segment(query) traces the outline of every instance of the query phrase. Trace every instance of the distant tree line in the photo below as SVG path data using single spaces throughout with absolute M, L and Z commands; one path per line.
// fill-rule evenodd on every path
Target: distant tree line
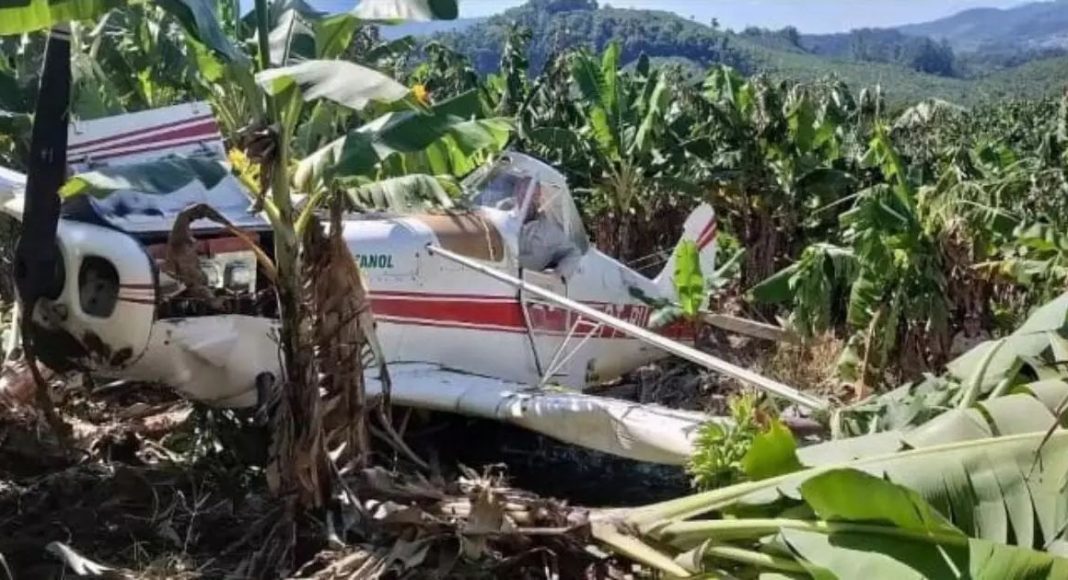
M 742 35 L 753 41 L 771 48 L 784 49 L 793 49 L 828 58 L 895 64 L 920 72 L 948 77 L 959 76 L 955 53 L 948 43 L 936 41 L 925 37 L 909 36 L 892 29 L 858 29 L 848 33 L 817 35 L 802 34 L 794 27 L 787 27 L 780 30 L 773 30 L 751 27 L 743 30 Z
M 643 10 L 614 9 L 605 3 L 599 10 L 595 0 L 533 0 L 522 6 L 508 11 L 466 30 L 439 35 L 437 40 L 470 57 L 476 70 L 483 73 L 495 70 L 498 66 L 509 28 L 514 24 L 532 31 L 529 53 L 531 71 L 540 71 L 553 55 L 569 48 L 583 46 L 601 52 L 613 40 L 620 41 L 622 62 L 633 62 L 641 53 L 651 57 L 686 59 L 704 65 L 711 63 L 724 63 L 744 71 L 752 69 L 747 50 L 733 46 L 732 35 L 667 12 Z

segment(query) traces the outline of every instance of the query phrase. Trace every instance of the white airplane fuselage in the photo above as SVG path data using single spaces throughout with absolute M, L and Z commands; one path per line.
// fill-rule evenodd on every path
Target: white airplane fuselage
M 368 279 L 378 335 L 389 362 L 428 362 L 470 373 L 529 384 L 539 384 L 559 348 L 563 357 L 576 348 L 567 361 L 548 381 L 578 389 L 598 380 L 611 379 L 662 357 L 663 352 L 607 327 L 594 329 L 592 324 L 571 328 L 579 318 L 569 310 L 532 299 L 513 287 L 472 271 L 427 251 L 428 244 L 449 247 L 449 239 L 434 232 L 451 219 L 445 216 L 409 216 L 390 219 L 358 219 L 345 222 L 345 239 Z M 592 247 L 583 255 L 574 271 L 566 278 L 554 272 L 521 271 L 517 260 L 516 235 L 508 235 L 509 221 L 506 213 L 484 207 L 474 214 L 452 219 L 480 229 L 484 224 L 500 232 L 499 256 L 483 255 L 482 263 L 640 326 L 647 324 L 651 309 L 633 297 L 628 289 L 635 288 L 653 297 L 660 293 L 654 283 Z
M 446 369 L 533 386 L 556 384 L 578 389 L 619 376 L 664 356 L 664 352 L 611 328 L 580 319 L 576 313 L 532 297 L 517 288 L 428 251 L 428 246 L 438 246 L 524 281 L 639 326 L 647 326 L 652 309 L 634 295 L 674 299 L 672 258 L 657 280 L 646 278 L 589 245 L 565 178 L 552 167 L 525 155 L 510 152 L 466 179 L 463 211 L 385 215 L 353 214 L 343 218 L 344 239 L 367 279 L 378 338 L 387 362 L 434 364 Z M 276 319 L 242 307 L 206 313 L 196 305 L 190 310 L 181 285 L 162 272 L 165 243 L 177 212 L 193 203 L 208 203 L 245 230 L 269 237 L 267 220 L 245 211 L 251 197 L 236 178 L 229 175 L 210 187 L 193 180 L 166 194 L 124 190 L 107 198 L 71 200 L 57 228 L 61 275 L 55 293 L 39 301 L 32 317 L 52 345 L 49 366 L 93 371 L 111 377 L 165 383 L 189 398 L 224 408 L 257 405 L 257 379 L 264 373 L 280 376 Z M 178 156 L 206 155 L 221 164 L 222 140 L 204 105 L 184 105 L 84 123 L 71 128 L 70 155 L 76 169 L 91 170 L 90 157 L 116 165 L 148 162 L 165 152 Z M 200 259 L 213 291 L 243 299 L 264 290 L 253 253 L 211 224 L 192 224 L 202 248 Z M 696 243 L 703 272 L 714 268 L 716 223 L 711 207 L 701 205 L 684 224 L 683 239 Z M 0 211 L 21 220 L 23 197 L 8 185 L 0 191 Z M 166 140 L 178 123 L 193 136 L 159 150 L 152 139 Z M 662 331 L 673 339 L 693 336 L 683 324 Z M 528 226 L 553 223 L 540 237 L 529 235 Z M 536 268 L 528 264 L 540 255 L 553 257 Z

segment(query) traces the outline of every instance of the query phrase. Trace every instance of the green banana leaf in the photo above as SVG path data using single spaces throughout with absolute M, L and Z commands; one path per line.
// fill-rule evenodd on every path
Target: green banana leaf
M 1058 380 L 1046 380 L 1019 386 L 1016 393 L 979 402 L 974 407 L 949 409 L 918 427 L 832 441 L 799 449 L 798 457 L 803 465 L 810 466 L 832 465 L 856 459 L 900 451 L 1008 435 L 1044 433 L 1064 422 L 1058 418 L 1068 400 L 1068 383 Z
M 373 101 L 388 103 L 404 98 L 410 94 L 408 88 L 380 72 L 354 63 L 337 60 L 311 60 L 296 65 L 266 70 L 256 75 L 256 80 L 268 94 L 276 97 L 295 85 L 300 89 L 304 100 L 326 99 L 358 111 Z
M 1065 339 L 1058 334 L 1068 329 L 1068 292 L 1035 311 L 1022 326 L 1006 338 L 985 342 L 947 365 L 947 369 L 952 377 L 961 380 L 966 380 L 982 359 L 994 349 L 999 343 L 1003 343 L 988 366 L 981 385 L 983 389 L 987 389 L 1006 379 L 1011 379 L 1019 370 L 1019 361 L 1034 361 L 1046 354 L 1050 355 L 1052 364 L 1068 361 L 1068 349 L 1065 345 Z
M 571 60 L 571 73 L 579 89 L 579 93 L 588 105 L 589 126 L 601 152 L 609 159 L 617 160 L 621 158 L 620 119 L 618 114 L 619 98 L 616 72 L 618 63 L 619 49 L 618 43 L 611 43 L 606 49 L 601 63 L 597 63 L 593 57 L 586 53 L 576 53 Z
M 25 33 L 48 28 L 65 22 L 95 18 L 114 8 L 127 5 L 129 0 L 0 0 L 0 36 Z M 229 62 L 243 60 L 244 56 L 233 45 L 222 30 L 215 15 L 214 3 L 209 0 L 155 0 L 158 5 L 176 17 L 191 38 L 209 48 L 218 56 Z
M 699 251 L 696 244 L 690 240 L 682 241 L 676 250 L 676 260 L 673 281 L 677 295 L 683 314 L 692 319 L 698 315 L 705 296 L 705 280 L 700 268 Z
M 365 212 L 378 211 L 387 211 L 393 213 L 406 213 L 431 209 L 451 209 L 456 207 L 456 202 L 439 180 L 431 175 L 409 175 L 378 181 L 347 190 L 349 198 L 357 210 Z
M 1068 431 L 979 439 L 843 462 L 837 466 L 812 468 L 758 482 L 745 483 L 635 510 L 617 527 L 595 527 L 595 537 L 635 558 L 680 576 L 678 566 L 696 575 L 711 573 L 747 578 L 762 570 L 794 578 L 886 580 L 960 578 L 1019 579 L 1068 577 L 1068 560 L 1043 551 L 1064 546 L 1068 514 Z
M 362 0 L 352 12 L 353 15 L 364 20 L 393 21 L 398 20 L 415 21 L 438 20 L 452 20 L 458 17 L 458 4 L 456 0 Z
M 361 176 L 368 177 L 374 176 L 385 162 L 402 156 L 424 154 L 436 144 L 444 140 L 449 156 L 470 156 L 482 150 L 499 148 L 506 143 L 512 129 L 511 120 L 504 118 L 476 119 L 481 107 L 476 91 L 470 91 L 431 107 L 429 113 L 406 111 L 388 113 L 334 141 L 303 159 L 298 165 L 294 175 L 294 183 L 302 191 L 312 192 L 335 179 Z M 435 161 L 444 163 L 441 150 L 437 149 L 434 154 L 440 157 Z M 427 165 L 434 164 L 425 159 Z M 444 172 L 435 170 L 435 174 Z
M 1015 578 L 1062 578 L 1068 575 L 1068 561 L 1042 552 L 968 537 L 913 490 L 855 470 L 834 470 L 809 479 L 801 487 L 802 498 L 815 514 L 833 530 L 830 534 L 796 529 L 783 529 L 782 538 L 812 576 L 818 578 L 863 578 L 867 580 L 928 579 L 959 577 L 963 571 L 968 578 L 1010 579 Z
M 283 66 L 294 60 L 303 60 L 315 58 L 317 52 L 315 27 L 294 8 L 281 13 L 278 24 L 271 28 L 268 35 L 270 56 L 270 61 L 273 66 Z
M 103 199 L 115 191 L 128 190 L 151 194 L 166 194 L 179 190 L 195 180 L 203 183 L 206 188 L 211 189 L 230 173 L 224 165 L 217 161 L 192 157 L 175 157 L 131 165 L 108 167 L 76 175 L 67 181 L 60 191 L 61 198 L 69 198 L 80 195 L 86 195 Z
M 626 549 L 630 556 L 678 575 L 678 566 L 695 574 L 737 572 L 741 563 L 745 578 L 762 569 L 796 578 L 886 580 L 960 578 L 1068 578 L 1068 560 L 1043 551 L 1064 546 L 1068 514 L 1068 431 L 980 439 L 850 461 L 837 466 L 814 468 L 753 483 L 740 484 L 635 510 L 616 528 L 595 528 L 594 535 L 609 545 Z
M 968 540 L 965 546 L 945 546 L 876 534 L 852 533 L 825 534 L 795 530 L 785 530 L 782 534 L 784 541 L 802 560 L 802 564 L 812 577 L 821 580 L 850 580 L 858 577 L 867 580 L 939 580 L 946 578 L 967 578 L 971 580 L 1057 580 L 1068 577 L 1068 560 L 1035 550 L 1029 550 L 972 539 Z
M 1068 520 L 1068 490 L 1064 487 L 1068 472 L 1068 431 L 1037 433 L 971 440 L 869 457 L 843 463 L 833 468 L 818 467 L 759 482 L 742 484 L 646 508 L 633 516 L 633 522 L 654 529 L 658 526 L 655 518 L 689 518 L 715 509 L 730 513 L 780 513 L 785 505 L 796 505 L 802 501 L 802 486 L 812 478 L 837 468 L 856 469 L 914 490 L 968 536 L 994 542 L 1038 549 L 1063 537 Z
M 126 4 L 125 0 L 0 0 L 0 35 L 20 34 L 49 28 L 59 23 L 98 17 L 109 10 Z
M 930 376 L 917 383 L 905 385 L 897 389 L 841 411 L 835 419 L 836 431 L 850 434 L 910 430 L 924 424 L 937 415 L 960 406 L 972 406 L 977 401 L 1015 393 L 1029 393 L 1042 399 L 1048 409 L 1057 414 L 1061 398 L 1049 400 L 1055 394 L 1049 389 L 1067 379 L 1068 343 L 1064 335 L 1068 329 L 1068 292 L 1037 310 L 1013 334 L 983 343 L 948 364 L 946 374 L 941 377 Z M 994 426 L 984 432 L 999 433 Z M 961 413 L 951 413 L 944 421 Z M 1058 390 L 1055 395 L 1060 398 L 1063 394 Z

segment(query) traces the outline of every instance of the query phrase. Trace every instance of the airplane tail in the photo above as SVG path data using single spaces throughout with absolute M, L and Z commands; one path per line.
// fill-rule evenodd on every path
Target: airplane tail
M 714 210 L 709 204 L 703 203 L 690 214 L 684 225 L 684 230 L 679 245 L 686 241 L 693 241 L 698 248 L 701 271 L 706 278 L 712 275 L 716 268 L 716 241 L 718 228 Z M 672 299 L 677 298 L 674 280 L 677 256 L 677 246 L 662 271 L 654 280 L 663 298 Z
M 101 166 L 115 166 L 142 163 L 170 156 L 205 156 L 221 160 L 226 160 L 226 151 L 223 138 L 210 105 L 206 102 L 194 102 L 85 121 L 72 121 L 68 131 L 68 164 L 77 172 L 88 171 Z

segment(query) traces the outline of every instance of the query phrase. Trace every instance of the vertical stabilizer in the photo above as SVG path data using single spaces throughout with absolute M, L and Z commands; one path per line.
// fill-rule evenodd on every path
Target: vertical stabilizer
M 709 204 L 703 203 L 694 210 L 686 220 L 683 233 L 679 243 L 686 241 L 692 241 L 698 246 L 701 270 L 706 278 L 712 275 L 716 268 L 716 241 L 718 228 L 714 210 Z M 673 279 L 674 275 L 677 256 L 677 246 L 661 273 L 653 280 L 660 290 L 661 297 L 668 299 L 676 299 L 676 293 Z

